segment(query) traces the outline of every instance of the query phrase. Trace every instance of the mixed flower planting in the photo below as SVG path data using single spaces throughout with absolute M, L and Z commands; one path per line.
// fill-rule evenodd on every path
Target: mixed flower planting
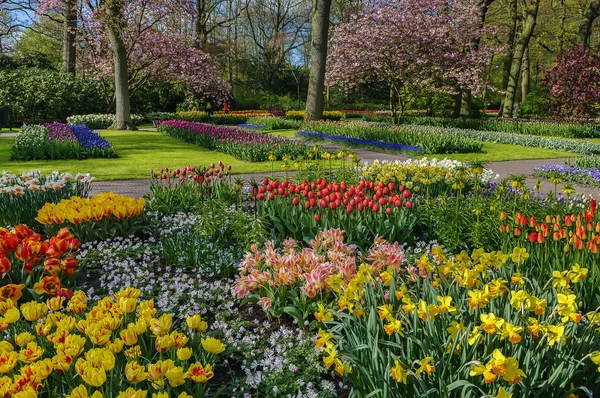
M 11 152 L 11 160 L 58 159 L 112 158 L 117 156 L 111 144 L 99 134 L 85 125 L 72 125 L 56 122 L 51 124 L 24 126 L 15 139 Z
M 5 174 L 6 185 L 16 201 L 27 196 L 33 210 L 14 213 L 0 232 L 0 326 L 5 337 L 0 346 L 0 393 L 4 396 L 133 397 L 283 397 L 396 397 L 523 397 L 527 396 L 590 397 L 600 390 L 600 270 L 599 263 L 600 223 L 596 201 L 569 190 L 528 190 L 521 175 L 499 180 L 480 164 L 432 159 L 345 167 L 349 153 L 330 154 L 317 148 L 303 149 L 314 158 L 306 166 L 298 165 L 297 177 L 244 181 L 231 175 L 231 167 L 221 163 L 152 171 L 152 189 L 145 199 L 136 199 L 110 193 L 89 197 L 90 178 L 30 173 L 21 177 Z M 171 120 L 160 128 L 183 130 L 172 134 L 206 135 L 217 142 L 244 131 Z M 59 178 L 55 196 L 35 187 L 18 196 L 15 186 L 51 184 Z M 342 163 L 335 172 L 325 166 L 334 160 Z
M 284 157 L 297 158 L 301 156 L 307 151 L 307 147 L 300 143 L 281 137 L 263 134 L 233 127 L 225 127 L 193 122 L 171 120 L 161 122 L 159 128 L 160 132 L 168 135 L 200 146 L 209 149 L 213 149 L 223 153 L 229 154 L 239 159 L 255 162 L 280 159 Z

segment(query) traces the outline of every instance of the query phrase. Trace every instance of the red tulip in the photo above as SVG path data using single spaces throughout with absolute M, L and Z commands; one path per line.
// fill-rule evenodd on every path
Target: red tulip
M 392 215 L 393 213 L 393 211 L 391 207 L 388 207 L 386 210 L 386 214 L 388 215 Z
M 298 197 L 294 197 L 292 201 L 293 205 L 296 206 L 300 203 L 299 199 Z
M 319 213 L 317 213 L 314 215 L 314 219 L 318 224 L 321 221 L 321 217 Z
M 413 205 L 412 202 L 408 201 L 407 201 L 405 205 L 406 208 L 408 209 L 412 209 Z
M 410 191 L 408 190 L 404 190 L 403 193 L 403 197 L 406 199 L 410 198 L 412 195 Z

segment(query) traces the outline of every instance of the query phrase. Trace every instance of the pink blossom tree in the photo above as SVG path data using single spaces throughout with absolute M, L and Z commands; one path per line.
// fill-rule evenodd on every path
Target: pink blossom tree
M 180 34 L 177 24 L 172 24 L 172 16 L 181 13 L 187 13 L 188 0 L 40 0 L 39 12 L 64 12 L 66 7 L 75 7 L 77 15 L 77 28 L 83 72 L 91 76 L 101 78 L 114 76 L 116 111 L 115 129 L 135 129 L 131 120 L 129 100 L 131 93 L 154 81 L 178 82 L 194 93 L 210 98 L 218 103 L 225 101 L 230 92 L 230 86 L 222 78 L 210 56 L 194 46 L 193 37 Z
M 460 90 L 470 90 L 476 94 L 482 92 L 487 86 L 483 76 L 491 55 L 501 49 L 490 46 L 478 46 L 479 38 L 489 33 L 489 28 L 481 26 L 481 11 L 477 1 L 417 0 L 390 0 L 390 1 L 370 3 L 360 14 L 353 17 L 350 21 L 336 26 L 332 37 L 326 78 L 329 85 L 341 85 L 350 89 L 361 83 L 372 84 L 388 84 L 390 91 L 390 107 L 394 122 L 399 122 L 408 103 L 421 90 L 455 93 Z
M 544 84 L 548 87 L 550 95 L 550 104 L 556 116 L 567 119 L 584 119 L 600 116 L 600 52 L 589 50 L 580 46 L 575 46 L 568 52 L 559 56 L 554 67 L 545 72 Z

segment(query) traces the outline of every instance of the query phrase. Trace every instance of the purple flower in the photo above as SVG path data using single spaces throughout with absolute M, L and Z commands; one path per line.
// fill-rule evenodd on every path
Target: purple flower
M 71 128 L 68 124 L 56 122 L 52 123 L 47 123 L 45 126 L 47 130 L 48 134 L 48 138 L 50 143 L 57 142 L 71 142 L 75 143 L 78 141 Z
M 111 144 L 103 138 L 97 133 L 85 125 L 76 125 L 71 127 L 74 134 L 83 147 L 87 149 L 107 149 L 111 147 Z

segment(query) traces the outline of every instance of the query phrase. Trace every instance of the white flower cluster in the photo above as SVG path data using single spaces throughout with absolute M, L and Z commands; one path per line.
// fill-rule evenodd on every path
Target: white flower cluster
M 72 185 L 77 185 L 77 189 L 88 192 L 95 179 L 88 174 L 81 174 L 79 173 L 75 176 L 69 173 L 61 173 L 55 171 L 45 177 L 38 169 L 21 174 L 20 176 L 3 171 L 0 177 L 0 194 L 22 196 L 26 191 L 37 192 L 59 191 L 66 187 L 72 188 Z
M 382 161 L 376 160 L 370 164 L 366 162 L 363 167 L 363 170 L 367 170 L 372 167 L 377 167 L 381 168 L 390 165 L 395 165 L 407 167 L 411 166 L 415 166 L 419 168 L 424 167 L 440 167 L 451 171 L 461 167 L 468 167 L 468 164 L 460 161 L 444 158 L 444 159 L 424 157 L 420 159 L 410 159 L 403 161 L 397 160 L 392 162 L 386 160 Z M 499 179 L 499 175 L 494 173 L 491 169 L 484 168 L 483 172 L 480 177 L 480 180 L 485 183 Z

